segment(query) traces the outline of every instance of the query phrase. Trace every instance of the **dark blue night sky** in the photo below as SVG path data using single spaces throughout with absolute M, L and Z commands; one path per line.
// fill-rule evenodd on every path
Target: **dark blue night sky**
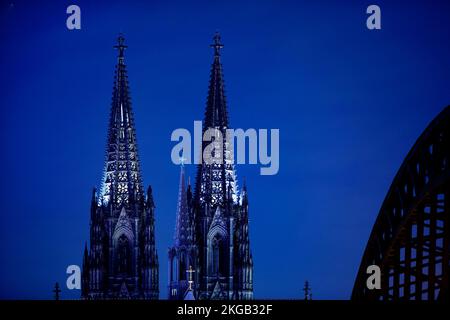
M 66 266 L 81 263 L 84 242 L 88 239 L 91 189 L 100 183 L 103 167 L 116 52 L 112 49 L 118 32 L 124 32 L 129 47 L 126 54 L 144 182 L 153 186 L 156 205 L 156 232 L 160 266 L 161 299 L 167 296 L 167 249 L 173 239 L 179 168 L 171 163 L 171 131 L 177 128 L 193 129 L 193 121 L 203 119 L 212 53 L 209 45 L 216 29 L 222 33 L 224 70 L 231 125 L 236 128 L 280 128 L 280 170 L 277 176 L 259 176 L 259 166 L 237 166 L 239 181 L 245 177 L 249 191 L 251 240 L 254 264 L 255 298 L 301 298 L 303 281 L 310 280 L 315 299 L 348 299 L 365 245 L 379 209 L 390 184 L 408 151 L 425 127 L 450 101 L 450 1 L 328 1 L 311 1 L 151 1 L 147 2 L 119 1 L 96 2 L 88 1 L 2 1 L 0 9 L 1 170 L 2 176 L 0 205 L 1 231 L 0 298 L 51 299 L 54 282 L 63 284 L 62 298 L 79 298 L 80 292 L 65 289 Z M 366 7 L 374 2 L 382 8 L 382 31 L 369 31 L 366 27 Z M 81 6 L 82 30 L 69 31 L 66 27 L 66 7 L 73 3 Z M 188 175 L 195 176 L 194 166 L 187 166 Z

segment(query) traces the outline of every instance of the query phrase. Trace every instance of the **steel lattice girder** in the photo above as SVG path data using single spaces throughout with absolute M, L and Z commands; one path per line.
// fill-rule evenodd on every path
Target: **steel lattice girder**
M 449 166 L 450 142 L 449 138 L 450 122 L 450 106 L 448 106 L 432 121 L 416 142 L 406 157 L 393 181 L 380 210 L 365 250 L 353 288 L 352 299 L 387 300 L 405 299 L 410 300 L 435 300 L 448 298 L 449 293 L 450 213 L 450 171 Z M 366 272 L 368 265 L 378 265 L 381 269 L 381 289 L 368 290 L 366 283 L 368 276 Z

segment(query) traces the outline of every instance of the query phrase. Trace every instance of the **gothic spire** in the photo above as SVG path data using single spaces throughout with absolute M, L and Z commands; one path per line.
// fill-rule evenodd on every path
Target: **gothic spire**
M 104 173 L 101 183 L 101 188 L 97 194 L 94 188 L 92 195 L 89 252 L 86 245 L 83 257 L 82 284 L 81 296 L 85 299 L 120 299 L 124 298 L 141 299 L 157 299 L 159 295 L 158 272 L 159 267 L 155 241 L 154 204 L 151 186 L 145 196 L 142 183 L 133 112 L 132 108 L 125 56 L 126 47 L 124 36 L 120 34 L 114 47 L 117 51 L 117 60 L 115 70 L 107 140 Z
M 89 290 L 89 282 L 90 278 L 89 273 L 89 254 L 88 249 L 86 241 L 85 243 L 82 264 L 82 275 L 81 290 L 81 294 L 82 298 L 87 298 Z
M 127 47 L 124 43 L 124 36 L 120 34 L 114 47 L 118 50 L 118 59 L 115 72 L 112 102 L 109 125 L 106 155 L 106 160 L 99 201 L 104 204 L 109 204 L 113 200 L 112 207 L 120 207 L 124 205 L 128 205 L 130 201 L 142 199 L 143 195 L 142 181 L 139 162 L 133 113 L 131 103 L 130 92 L 124 52 Z
M 187 199 L 187 194 L 185 178 L 185 173 L 184 166 L 182 163 L 180 170 L 179 190 L 178 195 L 178 200 L 176 216 L 176 225 L 174 237 L 174 241 L 176 246 L 187 244 L 190 238 L 189 229 L 190 231 L 190 218 Z
M 224 205 L 227 197 L 228 188 L 231 187 L 233 203 L 236 203 L 238 199 L 238 193 L 236 181 L 236 176 L 232 159 L 231 150 L 228 149 L 229 145 L 225 140 L 226 134 L 226 130 L 229 126 L 224 84 L 224 80 L 222 66 L 220 59 L 220 51 L 223 47 L 219 33 L 216 33 L 210 46 L 214 49 L 214 54 L 210 77 L 207 101 L 204 122 L 203 130 L 214 128 L 220 130 L 223 138 L 223 144 L 221 150 L 221 155 L 222 163 L 217 165 L 206 164 L 204 163 L 200 165 L 197 173 L 195 195 L 195 200 L 197 204 L 202 205 L 207 203 L 213 207 L 217 205 Z M 203 151 L 209 143 L 204 142 L 202 148 Z
M 83 262 L 87 262 L 89 261 L 88 258 L 89 257 L 88 252 L 87 244 L 85 241 L 85 245 L 83 257 Z
M 223 128 L 228 126 L 228 119 L 225 94 L 224 89 L 224 82 L 222 66 L 220 59 L 220 51 L 224 46 L 221 42 L 221 38 L 219 33 L 216 33 L 213 39 L 214 43 L 210 45 L 214 50 L 214 59 L 211 68 L 210 81 L 207 102 L 207 106 L 205 114 L 205 121 L 204 128 L 217 127 Z

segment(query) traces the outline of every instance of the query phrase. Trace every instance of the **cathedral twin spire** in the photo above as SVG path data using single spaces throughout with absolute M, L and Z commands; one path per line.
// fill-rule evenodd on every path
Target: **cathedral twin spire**
M 108 132 L 104 173 L 98 198 L 94 190 L 91 207 L 90 240 L 90 250 L 85 249 L 83 264 L 82 298 L 87 299 L 157 299 L 159 295 L 159 278 L 158 273 L 159 265 L 155 242 L 154 227 L 154 203 L 151 187 L 148 188 L 147 197 L 144 195 L 135 128 L 124 52 L 127 47 L 124 43 L 124 39 L 121 34 L 115 47 L 118 51 L 118 59 L 115 70 L 113 92 Z
M 127 205 L 130 201 L 143 199 L 143 190 L 135 128 L 131 102 L 127 71 L 124 58 L 124 50 L 128 47 L 124 45 L 124 39 L 121 34 L 118 39 L 118 43 L 115 47 L 118 51 L 118 61 L 116 66 L 112 102 L 109 125 L 105 168 L 101 187 L 100 202 L 110 203 L 116 206 Z
M 197 299 L 231 299 L 244 300 L 253 298 L 253 261 L 250 247 L 248 229 L 248 199 L 245 185 L 240 198 L 236 175 L 229 143 L 223 138 L 220 153 L 221 163 L 208 163 L 204 161 L 198 166 L 196 180 L 195 193 L 192 201 L 184 202 L 184 184 L 184 167 L 181 168 L 180 181 L 179 203 L 177 213 L 177 225 L 174 246 L 169 249 L 169 299 L 185 299 L 187 292 Z M 215 34 L 211 47 L 215 50 L 211 69 L 207 101 L 203 127 L 204 132 L 211 129 L 216 131 L 215 136 L 219 134 L 224 138 L 229 124 L 220 51 L 223 47 L 219 34 Z M 195 275 L 193 279 L 194 285 L 187 286 L 187 281 L 184 274 L 194 268 Z M 190 242 L 184 243 L 178 241 L 184 237 L 184 232 L 189 236 Z M 203 142 L 202 149 L 202 155 L 205 149 L 209 142 Z M 188 210 L 183 206 L 188 203 Z
M 227 129 L 229 124 L 224 82 L 223 69 L 221 62 L 221 58 L 220 51 L 224 46 L 221 42 L 220 34 L 216 33 L 214 37 L 214 42 L 210 45 L 214 50 L 214 56 L 211 68 L 206 108 L 203 125 L 203 131 L 210 129 L 214 129 L 219 130 L 223 140 L 221 160 L 222 158 L 222 164 L 201 164 L 197 173 L 195 191 L 195 200 L 200 205 L 208 204 L 211 208 L 216 206 L 225 204 L 229 195 L 236 204 L 238 200 L 237 180 L 232 159 L 233 155 L 229 145 L 225 138 Z M 209 142 L 203 141 L 202 151 L 206 146 Z
M 98 197 L 94 189 L 91 207 L 90 242 L 83 253 L 82 295 L 83 299 L 157 299 L 159 295 L 159 265 L 155 242 L 154 203 L 151 187 L 144 193 L 130 93 L 124 53 L 127 47 L 121 34 L 117 42 L 118 58 L 115 70 L 113 93 L 109 123 L 104 173 Z M 193 298 L 198 299 L 253 299 L 252 273 L 253 265 L 248 236 L 248 201 L 245 185 L 239 198 L 236 175 L 228 144 L 225 140 L 223 147 L 223 164 L 203 164 L 198 167 L 194 196 L 189 185 L 186 185 L 184 165 L 180 170 L 179 190 L 173 247 L 169 249 L 169 299 Z M 211 46 L 214 50 L 204 122 L 204 129 L 213 128 L 224 134 L 229 125 L 220 52 L 223 46 L 217 33 Z

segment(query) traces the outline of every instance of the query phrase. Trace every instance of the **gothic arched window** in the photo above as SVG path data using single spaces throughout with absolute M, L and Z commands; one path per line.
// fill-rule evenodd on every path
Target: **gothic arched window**
M 117 247 L 117 261 L 116 259 L 117 267 L 117 272 L 120 274 L 130 274 L 132 269 L 131 266 L 132 261 L 131 260 L 131 249 L 129 241 L 127 237 L 123 234 L 118 238 Z
M 181 251 L 180 253 L 179 264 L 179 280 L 186 280 L 186 272 L 187 268 L 186 261 L 186 255 L 185 251 Z
M 226 276 L 228 268 L 227 267 L 228 263 L 227 254 L 226 242 L 224 238 L 220 234 L 216 234 L 211 241 L 211 271 L 212 275 L 217 275 Z

